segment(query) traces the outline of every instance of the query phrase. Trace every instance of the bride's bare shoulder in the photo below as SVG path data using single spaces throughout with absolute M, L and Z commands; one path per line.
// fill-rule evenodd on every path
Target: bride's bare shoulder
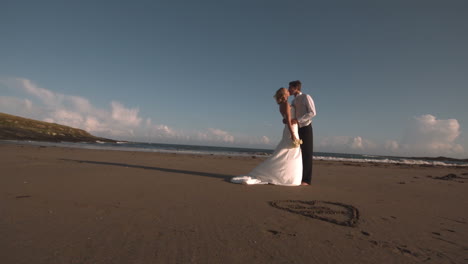
M 288 102 L 286 101 L 287 102 L 283 102 L 279 104 L 281 108 L 289 108 L 290 106 Z
M 281 113 L 286 113 L 286 111 L 290 108 L 290 104 L 289 106 L 288 102 L 283 102 L 279 104 L 279 108 Z

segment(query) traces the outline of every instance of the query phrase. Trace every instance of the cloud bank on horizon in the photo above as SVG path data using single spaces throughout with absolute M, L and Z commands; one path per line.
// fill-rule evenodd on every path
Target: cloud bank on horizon
M 456 140 L 461 134 L 459 122 L 455 119 L 441 120 L 430 114 L 413 117 L 402 137 L 400 141 L 394 140 L 389 140 L 380 144 L 364 139 L 360 136 L 354 137 L 347 136 L 335 137 L 326 137 L 320 141 L 319 148 L 328 150 L 332 152 L 340 152 L 366 154 L 373 153 L 385 153 L 386 155 L 409 156 L 439 156 L 462 157 L 465 153 L 463 146 L 457 143 Z
M 57 123 L 85 130 L 95 135 L 120 140 L 139 141 L 165 143 L 218 145 L 234 145 L 262 146 L 269 147 L 270 139 L 264 135 L 259 137 L 244 135 L 236 135 L 218 128 L 209 128 L 191 131 L 184 131 L 175 129 L 164 124 L 155 124 L 151 118 L 144 118 L 139 115 L 139 108 L 127 108 L 123 103 L 111 100 L 109 109 L 102 108 L 93 106 L 88 99 L 82 97 L 57 93 L 38 86 L 28 79 L 20 78 L 1 78 L 0 83 L 7 87 L 21 93 L 25 98 L 6 96 L 0 96 L 0 111 L 12 114 L 53 123 Z
M 21 95 L 20 97 L 8 96 L 0 96 L 0 111 L 7 113 L 83 129 L 95 135 L 120 140 L 181 144 L 193 144 L 242 147 L 256 147 L 273 148 L 277 142 L 275 142 L 266 136 L 257 136 L 237 134 L 217 128 L 204 128 L 192 131 L 185 131 L 170 127 L 164 124 L 155 124 L 151 118 L 140 117 L 139 107 L 132 108 L 127 107 L 121 102 L 111 101 L 108 109 L 94 106 L 84 97 L 62 94 L 39 87 L 30 80 L 22 78 L 1 78 L 0 83 L 8 89 L 13 89 Z M 461 133 L 459 122 L 455 119 L 442 120 L 430 114 L 412 118 L 400 140 L 389 139 L 385 142 L 376 142 L 357 136 L 345 136 L 316 138 L 316 151 L 328 152 L 408 156 L 439 156 L 462 157 L 465 153 L 464 147 L 456 142 Z

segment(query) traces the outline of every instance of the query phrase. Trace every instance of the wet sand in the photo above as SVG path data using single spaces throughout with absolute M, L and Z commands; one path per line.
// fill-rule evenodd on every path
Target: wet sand
M 205 155 L 189 155 L 95 150 L 8 144 L 0 144 L 0 263 L 253 263 L 468 263 L 468 168 L 348 163 L 319 161 L 314 163 L 313 186 L 285 187 L 268 185 L 248 186 L 229 183 L 228 178 L 248 172 L 262 160 L 258 158 Z

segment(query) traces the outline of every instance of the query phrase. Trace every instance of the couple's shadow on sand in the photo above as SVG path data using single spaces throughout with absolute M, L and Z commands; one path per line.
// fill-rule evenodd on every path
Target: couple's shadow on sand
M 230 175 L 213 173 L 193 171 L 183 170 L 177 169 L 173 169 L 158 167 L 145 166 L 141 165 L 137 165 L 122 163 L 112 162 L 98 161 L 82 160 L 64 159 L 60 159 L 60 160 L 68 162 L 84 163 L 89 164 L 101 165 L 112 166 L 141 169 L 152 170 L 170 173 L 174 173 L 191 175 L 207 177 L 221 179 L 228 182 L 230 181 L 230 178 L 234 177 L 234 175 Z
M 359 213 L 358 209 L 351 205 L 334 202 L 324 201 L 312 201 L 290 200 L 281 200 L 277 201 L 270 201 L 269 205 L 275 208 L 292 213 L 302 215 L 311 218 L 343 226 L 354 227 L 357 225 L 359 218 Z M 221 174 L 174 169 L 147 166 L 113 162 L 65 159 L 59 159 L 62 161 L 99 165 L 112 166 L 150 170 L 172 173 L 192 175 L 215 178 L 229 182 L 230 178 L 235 177 L 232 175 L 225 175 Z

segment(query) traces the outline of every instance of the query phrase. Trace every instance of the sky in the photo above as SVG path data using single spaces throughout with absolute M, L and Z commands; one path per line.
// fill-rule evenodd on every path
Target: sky
M 284 126 L 273 96 L 276 90 L 294 80 L 303 82 L 302 90 L 313 97 L 318 114 L 313 118 L 314 151 L 379 155 L 468 157 L 468 2 L 463 0 L 321 1 L 306 0 L 158 1 L 40 1 L 0 0 L 0 112 L 82 128 L 95 135 L 121 140 L 146 142 L 273 149 L 280 140 Z

